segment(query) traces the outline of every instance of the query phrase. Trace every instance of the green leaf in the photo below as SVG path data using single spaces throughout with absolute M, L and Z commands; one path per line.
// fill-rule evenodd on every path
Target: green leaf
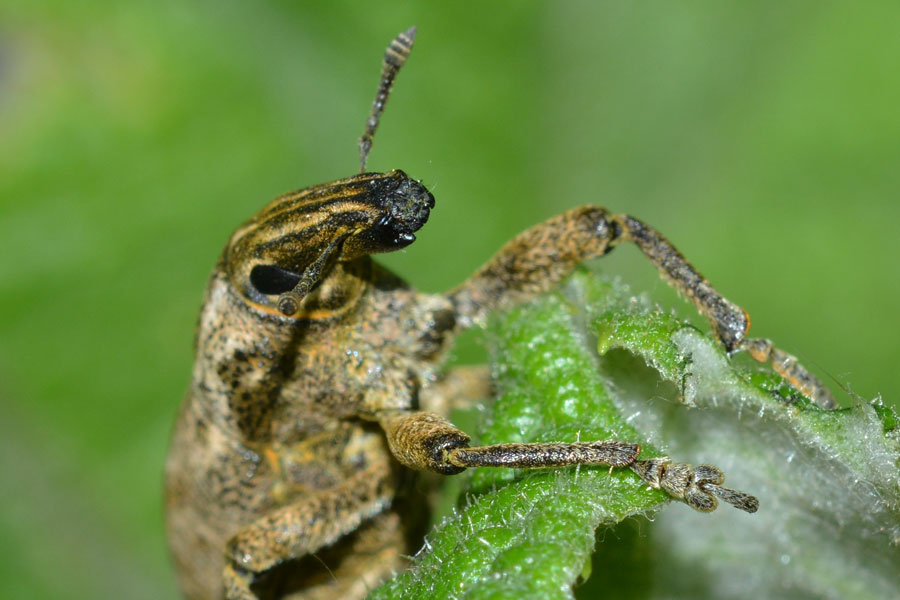
M 647 302 L 629 296 L 625 287 L 580 272 L 559 292 L 513 310 L 490 326 L 490 341 L 499 396 L 481 418 L 480 443 L 609 439 L 641 442 L 643 458 L 668 454 L 674 461 L 715 464 L 724 470 L 729 485 L 760 497 L 760 510 L 751 516 L 724 505 L 712 514 L 700 514 L 681 504 L 658 510 L 670 500 L 662 491 L 650 490 L 632 471 L 585 467 L 554 470 L 476 469 L 469 476 L 460 508 L 439 524 L 409 570 L 373 592 L 372 598 L 566 598 L 763 597 L 900 598 L 900 485 L 898 481 L 900 445 L 896 414 L 890 409 L 854 398 L 852 407 L 832 412 L 822 411 L 791 390 L 765 368 L 741 357 L 731 362 L 712 338 L 669 314 L 650 309 Z M 587 583 L 573 593 L 573 586 L 585 578 Z

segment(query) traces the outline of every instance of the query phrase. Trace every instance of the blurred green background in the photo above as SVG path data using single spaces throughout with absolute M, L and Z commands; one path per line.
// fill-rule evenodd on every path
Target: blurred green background
M 891 377 L 900 358 L 896 311 L 900 303 L 900 245 L 895 234 L 900 213 L 900 43 L 897 2 L 624 3 L 620 2 L 322 2 L 131 2 L 3 0 L 0 9 L 0 491 L 0 598 L 175 598 L 162 535 L 161 472 L 169 429 L 190 375 L 192 332 L 205 280 L 231 230 L 279 193 L 353 174 L 357 167 L 356 141 L 373 97 L 384 46 L 411 23 L 420 27 L 416 48 L 398 81 L 369 162 L 372 171 L 400 167 L 431 186 L 438 204 L 415 246 L 383 260 L 426 291 L 442 291 L 462 280 L 516 232 L 569 207 L 592 202 L 638 216 L 663 231 L 722 292 L 751 311 L 755 334 L 772 337 L 828 380 L 846 406 L 838 381 L 868 399 L 880 394 L 896 405 L 900 384 Z M 633 247 L 597 264 L 689 315 Z M 470 335 L 462 342 L 458 360 L 475 361 L 483 352 Z

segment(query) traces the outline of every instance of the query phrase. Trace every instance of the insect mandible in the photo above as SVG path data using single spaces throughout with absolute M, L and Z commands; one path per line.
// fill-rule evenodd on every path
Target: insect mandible
M 643 480 L 700 511 L 713 511 L 719 499 L 751 513 L 759 506 L 755 497 L 721 486 L 724 478 L 718 468 L 674 463 L 665 458 L 638 459 L 639 444 L 614 441 L 507 444 L 469 447 L 470 437 L 445 418 L 449 408 L 490 388 L 486 369 L 464 368 L 442 374 L 439 367 L 455 334 L 483 323 L 488 312 L 534 297 L 558 284 L 582 261 L 603 255 L 619 244 L 630 241 L 643 252 L 664 278 L 710 322 L 715 335 L 729 352 L 745 351 L 771 366 L 797 389 L 826 409 L 835 406 L 829 391 L 791 356 L 775 348 L 768 340 L 747 338 L 748 314 L 716 291 L 662 235 L 638 219 L 589 205 L 569 210 L 518 235 L 464 283 L 442 296 L 417 292 L 371 259 L 371 255 L 408 247 L 434 207 L 434 198 L 422 183 L 397 170 L 384 173 L 365 172 L 366 158 L 395 77 L 413 47 L 414 27 L 395 38 L 386 51 L 379 88 L 360 143 L 361 174 L 280 196 L 238 228 L 231 236 L 209 280 L 196 333 L 193 378 L 175 427 L 166 467 L 167 532 L 183 593 L 190 598 L 361 598 L 417 549 L 415 537 L 421 526 L 401 494 L 410 484 L 409 469 L 451 475 L 470 467 L 564 467 L 582 464 L 632 468 Z

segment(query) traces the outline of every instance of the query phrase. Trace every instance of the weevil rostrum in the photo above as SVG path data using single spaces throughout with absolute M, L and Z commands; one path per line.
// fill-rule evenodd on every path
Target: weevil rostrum
M 591 205 L 569 210 L 516 236 L 469 279 L 445 295 L 421 294 L 372 260 L 371 255 L 408 247 L 429 217 L 435 199 L 425 186 L 398 169 L 387 173 L 365 172 L 366 157 L 396 74 L 406 60 L 415 38 L 415 28 L 400 34 L 388 48 L 373 109 L 360 142 L 361 174 L 280 196 L 238 228 L 229 239 L 208 284 L 197 330 L 193 379 L 176 425 L 166 466 L 167 529 L 183 593 L 190 598 L 362 598 L 371 587 L 404 565 L 404 556 L 415 553 L 421 529 L 402 492 L 411 484 L 410 470 L 452 475 L 470 467 L 564 467 L 589 464 L 630 468 L 651 486 L 661 488 L 698 511 L 714 511 L 718 498 L 750 513 L 758 508 L 757 498 L 722 486 L 723 474 L 714 466 L 693 467 L 664 458 L 638 459 L 639 445 L 618 440 L 477 446 L 445 417 L 447 409 L 490 387 L 486 369 L 468 368 L 442 373 L 439 366 L 456 333 L 483 323 L 488 312 L 526 300 L 554 287 L 582 261 L 603 255 L 624 241 L 637 245 L 667 281 L 708 319 L 717 338 L 729 352 L 748 351 L 825 409 L 835 406 L 829 391 L 797 361 L 765 340 L 746 337 L 750 319 L 745 311 L 719 294 L 662 235 L 638 219 Z

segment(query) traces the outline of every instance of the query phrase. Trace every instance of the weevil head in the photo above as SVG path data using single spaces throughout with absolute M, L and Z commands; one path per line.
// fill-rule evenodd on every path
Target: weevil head
M 311 292 L 333 271 L 336 264 L 355 260 L 363 256 L 406 248 L 416 239 L 415 234 L 426 222 L 435 199 L 422 184 L 398 170 L 385 173 L 365 173 L 342 180 L 306 189 L 277 198 L 237 230 L 230 239 L 223 256 L 223 265 L 233 285 L 255 304 L 276 307 L 280 295 L 290 292 L 301 298 Z
M 394 251 L 410 245 L 416 238 L 414 234 L 425 224 L 434 205 L 434 199 L 431 193 L 419 182 L 408 177 L 403 171 L 395 170 L 385 174 L 362 174 L 350 180 L 360 179 L 365 182 L 365 189 L 356 200 L 366 207 L 366 217 L 361 219 L 353 235 L 348 238 L 344 246 L 344 252 L 348 259 L 363 255 Z

